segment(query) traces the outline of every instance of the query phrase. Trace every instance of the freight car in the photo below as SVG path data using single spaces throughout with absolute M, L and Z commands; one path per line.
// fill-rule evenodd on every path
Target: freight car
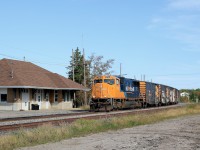
M 99 77 L 95 77 L 93 82 L 92 89 L 92 98 L 90 102 L 90 110 L 93 111 L 97 111 L 102 108 L 108 111 L 115 109 L 132 108 L 138 107 L 145 108 L 149 106 L 156 106 L 174 104 L 178 103 L 179 97 L 179 91 L 176 89 L 165 85 L 149 82 L 136 80 L 118 76 L 97 76 Z

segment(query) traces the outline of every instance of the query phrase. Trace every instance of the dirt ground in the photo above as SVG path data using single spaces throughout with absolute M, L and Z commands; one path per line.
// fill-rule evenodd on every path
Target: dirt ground
M 150 125 L 138 126 L 139 127 L 128 128 L 116 131 L 111 131 L 103 133 L 96 134 L 90 135 L 83 137 L 70 139 L 68 140 L 64 140 L 60 142 L 47 144 L 31 147 L 23 148 L 23 150 L 82 150 L 131 150 L 135 149 L 140 150 L 153 150 L 157 149 L 162 150 L 196 150 L 200 149 L 200 115 L 191 116 L 183 117 L 177 119 L 173 119 L 154 124 Z

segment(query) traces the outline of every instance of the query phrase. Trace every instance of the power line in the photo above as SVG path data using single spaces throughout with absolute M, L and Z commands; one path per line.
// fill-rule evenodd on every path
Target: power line
M 28 61 L 30 62 L 42 64 L 51 65 L 62 66 L 66 67 L 66 64 L 57 64 L 44 62 L 34 61 Z
M 47 62 L 43 62 L 30 60 L 27 59 L 27 62 L 36 63 L 40 64 L 51 65 L 62 66 L 66 66 L 66 64 L 62 63 L 64 64 L 59 64 L 53 63 L 49 62 L 51 63 Z M 0 55 L 6 57 L 6 58 L 10 58 L 18 60 L 23 61 L 24 58 L 22 59 L 8 55 L 0 53 Z
M 157 76 L 155 77 L 163 76 L 181 76 L 194 75 L 200 75 L 200 72 L 197 72 L 193 73 L 189 73 L 175 74 L 169 74 L 155 75 L 148 75 L 151 76 Z
M 167 76 L 183 76 L 196 75 L 200 75 L 200 74 L 199 72 L 195 72 L 193 73 L 189 73 L 175 74 L 162 74 L 158 75 L 157 73 L 157 75 L 155 74 L 153 75 L 148 74 L 146 75 L 156 77 L 160 77 L 164 76 L 162 77 Z M 27 59 L 27 62 L 35 63 L 39 64 L 43 64 L 51 66 L 62 66 L 66 67 L 66 64 L 64 63 L 57 63 L 49 62 L 45 62 L 30 60 Z M 17 60 L 23 61 L 24 58 L 20 58 L 22 59 L 15 57 L 5 54 L 0 53 L 0 55 L 5 57 L 7 58 L 11 58 Z
M 6 57 L 15 59 L 20 60 L 20 59 L 15 57 L 4 54 L 2 54 L 0 53 L 1 56 L 5 56 Z

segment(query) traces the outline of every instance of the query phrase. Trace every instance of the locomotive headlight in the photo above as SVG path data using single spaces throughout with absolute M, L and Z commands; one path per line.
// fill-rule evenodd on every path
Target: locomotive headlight
M 105 95 L 104 97 L 106 97 Z
M 95 98 L 95 96 L 92 97 Z

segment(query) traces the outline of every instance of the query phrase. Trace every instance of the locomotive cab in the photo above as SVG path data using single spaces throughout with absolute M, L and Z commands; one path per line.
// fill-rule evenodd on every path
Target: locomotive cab
M 100 77 L 96 77 L 93 82 L 92 89 L 92 99 L 95 100 L 106 99 L 104 100 L 108 99 L 115 98 L 120 96 L 120 79 L 114 76 L 102 76 Z
M 92 89 L 92 99 L 90 104 L 90 108 L 93 109 L 101 108 L 102 107 L 113 106 L 113 100 L 116 99 L 121 99 L 125 97 L 123 92 L 121 92 L 120 87 L 120 79 L 118 77 L 112 76 L 97 76 L 99 77 L 95 77 L 93 82 Z

